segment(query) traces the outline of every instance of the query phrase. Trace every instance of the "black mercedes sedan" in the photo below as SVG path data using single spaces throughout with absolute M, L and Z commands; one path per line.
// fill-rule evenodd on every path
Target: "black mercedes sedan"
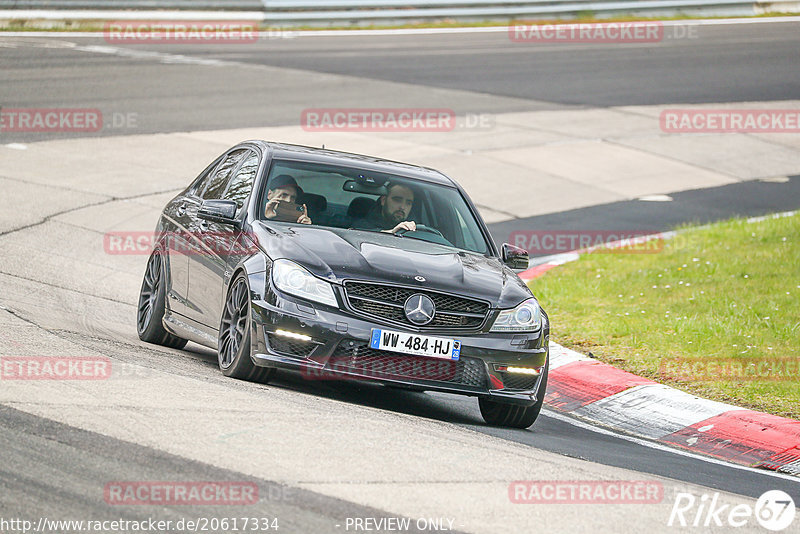
M 377 158 L 310 147 L 248 140 L 220 155 L 183 191 L 166 205 L 156 226 L 156 240 L 146 268 L 138 305 L 137 328 L 141 340 L 181 349 L 188 340 L 216 349 L 220 370 L 229 377 L 265 382 L 279 369 L 299 370 L 306 379 L 355 379 L 420 390 L 433 390 L 477 397 L 482 416 L 488 424 L 524 428 L 533 424 L 541 409 L 547 384 L 549 321 L 534 295 L 514 272 L 527 268 L 528 252 L 504 243 L 498 250 L 471 200 L 456 182 L 436 170 Z

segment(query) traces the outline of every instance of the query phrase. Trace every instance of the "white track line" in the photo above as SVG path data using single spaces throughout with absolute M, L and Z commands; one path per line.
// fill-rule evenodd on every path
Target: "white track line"
M 642 446 L 691 458 L 731 468 L 783 479 L 800 483 L 798 477 L 765 469 L 760 469 L 736 464 L 708 456 L 699 455 L 682 449 L 675 448 L 656 442 L 612 431 L 562 414 L 547 408 L 544 409 L 543 415 L 574 426 L 602 434 L 619 438 Z

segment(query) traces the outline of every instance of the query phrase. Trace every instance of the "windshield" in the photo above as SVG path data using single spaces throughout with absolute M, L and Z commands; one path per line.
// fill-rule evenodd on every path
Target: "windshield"
M 396 175 L 325 164 L 284 160 L 273 160 L 266 185 L 266 194 L 262 194 L 259 210 L 260 219 L 286 223 L 302 223 L 357 231 L 392 232 L 405 238 L 416 239 L 485 255 L 490 250 L 473 213 L 458 190 L 453 187 L 423 182 Z

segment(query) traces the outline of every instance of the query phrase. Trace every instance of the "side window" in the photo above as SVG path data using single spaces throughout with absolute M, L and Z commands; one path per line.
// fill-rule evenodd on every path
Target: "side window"
M 211 176 L 210 180 L 205 188 L 200 194 L 201 198 L 205 200 L 210 199 L 220 199 L 227 185 L 231 172 L 241 160 L 249 151 L 245 149 L 240 149 L 228 154 L 223 161 L 217 168 Z
M 220 156 L 207 167 L 195 180 L 189 191 L 190 195 L 198 196 L 199 192 L 203 191 L 207 185 L 214 170 L 218 165 L 222 158 L 222 156 Z
M 239 208 L 238 213 L 240 213 L 242 208 L 252 189 L 260 161 L 259 155 L 251 151 L 235 175 L 230 181 L 227 188 L 222 196 L 223 199 L 236 201 Z

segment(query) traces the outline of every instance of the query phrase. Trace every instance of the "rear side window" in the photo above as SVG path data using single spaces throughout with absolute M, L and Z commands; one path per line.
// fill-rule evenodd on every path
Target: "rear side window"
M 228 184 L 231 172 L 249 151 L 246 149 L 239 149 L 228 154 L 221 163 L 210 176 L 210 178 L 204 188 L 199 189 L 201 198 L 205 200 L 210 199 L 220 199 Z
M 213 172 L 223 158 L 220 156 L 207 167 L 203 171 L 194 181 L 193 184 L 189 190 L 189 195 L 198 196 L 199 192 L 203 191 L 207 185 Z
M 239 169 L 231 180 L 230 180 L 222 198 L 226 200 L 232 200 L 236 202 L 239 209 L 236 213 L 240 213 L 242 207 L 252 191 L 253 185 L 260 162 L 259 156 L 254 152 L 250 151 Z

